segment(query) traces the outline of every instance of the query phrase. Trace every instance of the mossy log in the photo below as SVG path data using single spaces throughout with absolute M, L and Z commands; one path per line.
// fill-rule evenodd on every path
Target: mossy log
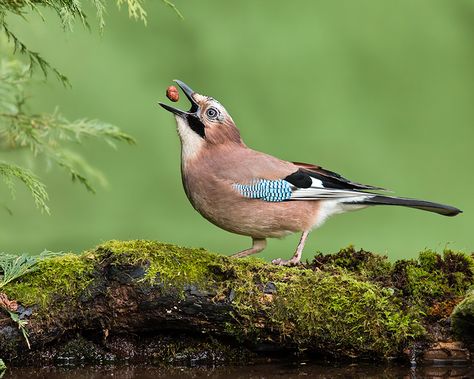
M 391 358 L 463 361 L 470 360 L 470 345 L 456 341 L 450 328 L 451 313 L 473 282 L 473 260 L 469 255 L 446 250 L 443 255 L 428 251 L 421 253 L 418 260 L 403 260 L 392 264 L 384 257 L 350 247 L 332 255 L 318 254 L 313 261 L 298 267 L 275 266 L 256 258 L 236 259 L 205 251 L 150 241 L 111 241 L 81 254 L 68 254 L 40 260 L 35 270 L 4 286 L 1 291 L 19 304 L 16 312 L 21 320 L 27 321 L 29 348 L 20 330 L 7 314 L 0 313 L 0 357 L 13 364 L 95 363 L 124 360 L 157 363 L 187 363 L 248 362 L 262 357 L 295 355 L 319 357 L 384 359 Z

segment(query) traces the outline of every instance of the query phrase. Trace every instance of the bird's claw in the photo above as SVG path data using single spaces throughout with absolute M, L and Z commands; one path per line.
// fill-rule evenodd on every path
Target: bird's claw
M 281 258 L 276 259 L 272 260 L 272 264 L 278 265 L 281 266 L 295 266 L 299 264 L 300 264 L 300 262 L 296 260 L 292 259 L 288 260 L 285 260 Z

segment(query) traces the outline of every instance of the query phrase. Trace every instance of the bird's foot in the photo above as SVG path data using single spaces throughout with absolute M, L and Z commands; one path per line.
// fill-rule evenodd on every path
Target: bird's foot
M 293 258 L 289 260 L 285 260 L 281 258 L 276 259 L 272 260 L 272 264 L 278 265 L 281 266 L 296 266 L 300 264 L 300 260 L 299 259 L 295 259 Z

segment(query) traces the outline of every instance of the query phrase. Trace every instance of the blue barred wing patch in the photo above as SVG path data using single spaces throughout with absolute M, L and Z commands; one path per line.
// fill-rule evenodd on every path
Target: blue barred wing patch
M 291 199 L 292 192 L 290 183 L 284 180 L 266 180 L 262 179 L 248 185 L 236 184 L 233 185 L 236 190 L 243 196 L 248 198 L 257 199 L 261 199 L 265 201 L 272 202 L 279 202 Z

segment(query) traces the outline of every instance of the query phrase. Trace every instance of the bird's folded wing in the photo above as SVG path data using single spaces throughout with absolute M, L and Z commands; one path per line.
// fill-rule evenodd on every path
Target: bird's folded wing
M 381 187 L 363 184 L 355 182 L 349 180 L 337 173 L 325 169 L 320 166 L 299 162 L 294 162 L 292 163 L 300 169 L 296 172 L 302 173 L 314 178 L 321 180 L 326 187 L 330 187 L 344 189 L 350 189 L 373 190 L 379 190 L 386 191 L 386 189 Z
M 256 178 L 250 183 L 245 184 L 239 183 L 234 183 L 234 189 L 244 197 L 274 202 L 293 200 L 311 200 L 338 199 L 350 201 L 354 199 L 374 195 L 366 190 L 379 190 L 382 188 L 356 183 L 348 180 L 338 174 L 321 168 L 322 167 L 296 163 L 298 170 L 283 178 L 279 179 L 271 180 Z

